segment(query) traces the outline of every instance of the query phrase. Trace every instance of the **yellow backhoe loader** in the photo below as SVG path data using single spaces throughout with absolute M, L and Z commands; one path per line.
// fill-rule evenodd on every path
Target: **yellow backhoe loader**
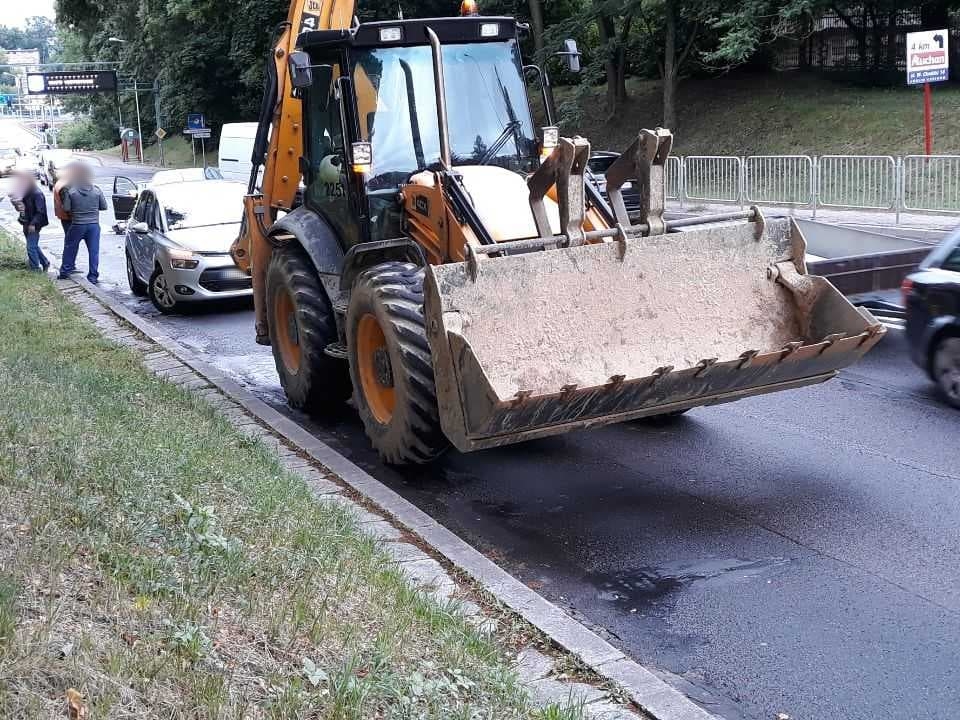
M 558 137 L 556 126 L 535 131 L 526 93 L 525 72 L 548 84 L 540 68 L 522 65 L 517 39 L 523 29 L 513 18 L 468 16 L 359 24 L 351 0 L 295 0 L 272 48 L 241 236 L 233 247 L 234 259 L 254 277 L 257 341 L 271 345 L 282 384 L 292 406 L 318 412 L 339 406 L 352 396 L 373 446 L 390 463 L 426 463 L 451 446 L 468 451 L 823 382 L 867 352 L 885 332 L 869 312 L 854 308 L 827 280 L 806 274 L 804 238 L 790 219 L 765 219 L 758 209 L 670 221 L 663 218 L 665 170 L 673 136 L 666 130 L 644 130 L 608 170 L 606 199 L 584 178 L 590 147 L 586 139 Z M 627 181 L 640 191 L 640 212 L 629 217 L 620 192 Z M 574 65 L 576 49 L 568 44 L 566 55 Z

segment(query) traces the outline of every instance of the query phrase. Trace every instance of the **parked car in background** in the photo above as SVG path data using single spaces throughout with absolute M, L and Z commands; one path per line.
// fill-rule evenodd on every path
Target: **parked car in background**
M 594 184 L 603 196 L 605 200 L 609 201 L 607 194 L 605 173 L 612 163 L 619 157 L 620 153 L 609 151 L 597 151 L 592 153 L 588 161 L 587 179 Z M 627 212 L 631 214 L 639 211 L 640 205 L 639 195 L 628 180 L 621 188 L 621 192 Z
M 20 154 L 18 150 L 11 146 L 0 146 L 0 177 L 10 175 L 18 166 L 18 162 L 20 158 Z
M 251 278 L 237 267 L 229 253 L 229 249 L 239 230 L 243 198 L 247 189 L 243 184 L 221 180 L 204 180 L 149 187 L 139 192 L 133 212 L 127 224 L 125 246 L 128 283 L 134 295 L 147 295 L 159 311 L 166 314 L 181 311 L 185 304 L 202 301 L 251 296 L 252 292 Z
M 237 181 L 246 184 L 249 180 L 252 166 L 251 157 L 258 124 L 254 122 L 224 124 L 221 130 L 218 149 L 218 167 L 225 179 Z
M 950 404 L 960 410 L 960 228 L 951 234 L 920 263 L 918 271 L 908 276 L 902 284 L 903 299 L 906 312 L 906 333 L 914 362 L 926 371 Z

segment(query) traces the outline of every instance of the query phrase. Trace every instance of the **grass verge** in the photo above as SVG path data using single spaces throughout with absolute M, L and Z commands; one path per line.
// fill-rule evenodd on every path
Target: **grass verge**
M 163 143 L 164 157 L 164 168 L 173 169 L 193 167 L 194 162 L 189 141 L 178 135 L 169 136 Z M 151 165 L 159 165 L 159 152 L 157 142 L 153 143 L 144 147 L 144 163 Z M 102 151 L 104 154 L 114 156 L 119 159 L 121 155 L 121 147 L 118 145 Z M 217 165 L 216 150 L 211 151 L 208 146 L 207 153 L 208 164 Z M 199 142 L 197 142 L 197 165 L 202 165 Z
M 684 79 L 678 93 L 674 153 L 687 155 L 814 154 L 915 154 L 923 152 L 923 111 L 921 87 L 879 88 L 859 87 L 821 75 L 800 72 L 762 73 L 738 72 L 712 79 Z M 629 100 L 612 121 L 604 109 L 603 86 L 588 91 L 580 101 L 580 121 L 563 131 L 580 133 L 591 140 L 594 149 L 624 151 L 640 128 L 658 126 L 662 120 L 662 99 L 660 82 L 636 79 L 628 80 Z M 950 154 L 960 143 L 960 89 L 948 83 L 935 86 L 933 97 L 934 152 Z M 559 104 L 570 97 L 571 88 L 556 89 Z
M 510 665 L 509 638 L 481 633 L 459 616 L 454 605 L 442 605 L 408 585 L 387 557 L 340 506 L 315 500 L 301 480 L 286 472 L 266 446 L 243 437 L 199 399 L 146 373 L 135 354 L 108 344 L 45 278 L 15 269 L 23 249 L 0 230 L 0 556 L 0 718 L 153 718 L 432 718 L 450 720 L 533 718 L 576 720 L 579 708 L 533 708 Z

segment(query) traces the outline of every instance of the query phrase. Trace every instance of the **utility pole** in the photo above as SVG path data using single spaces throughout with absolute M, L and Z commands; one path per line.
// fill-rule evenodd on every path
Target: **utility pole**
M 162 126 L 161 122 L 160 99 L 160 81 L 158 76 L 154 81 L 153 86 L 156 121 L 156 128 L 159 130 Z M 159 163 L 160 167 L 164 167 L 163 140 L 158 135 L 157 139 L 158 145 Z

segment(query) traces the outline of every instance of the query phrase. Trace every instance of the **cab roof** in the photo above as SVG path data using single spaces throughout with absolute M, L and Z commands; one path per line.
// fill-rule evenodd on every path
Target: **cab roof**
M 343 29 L 305 32 L 299 36 L 297 46 L 305 50 L 331 46 L 372 47 L 412 46 L 429 44 L 426 33 L 427 27 L 434 31 L 442 44 L 457 44 L 473 42 L 494 42 L 517 38 L 518 31 L 526 27 L 517 23 L 515 18 L 503 16 L 469 16 L 369 22 L 361 24 L 352 30 Z M 381 40 L 381 30 L 399 27 L 401 34 L 400 40 Z M 496 33 L 490 28 L 497 25 Z M 481 29 L 485 26 L 485 32 L 481 35 Z

